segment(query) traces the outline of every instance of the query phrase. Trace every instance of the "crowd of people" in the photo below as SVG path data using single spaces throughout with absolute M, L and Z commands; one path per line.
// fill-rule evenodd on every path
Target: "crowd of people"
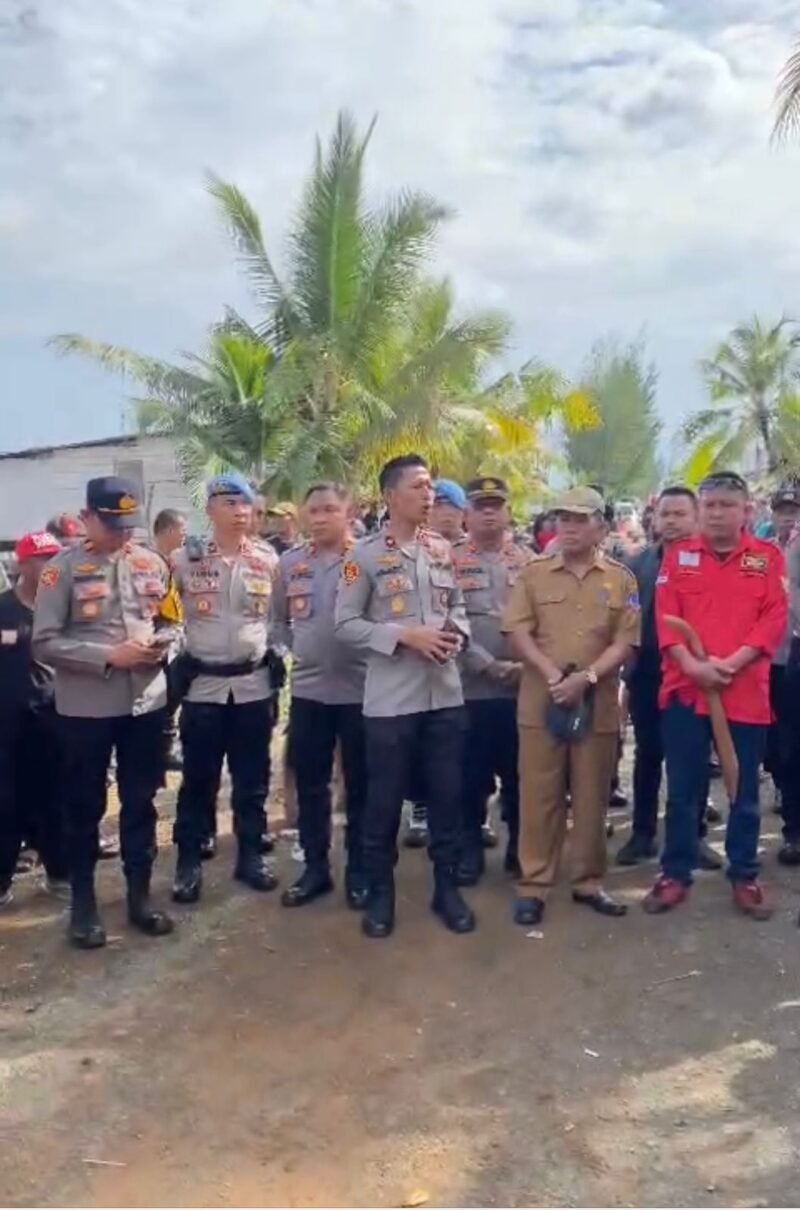
M 635 738 L 632 833 L 615 858 L 628 866 L 657 857 L 659 794 L 666 766 L 666 806 L 660 872 L 642 905 L 651 914 L 672 910 L 687 898 L 696 868 L 723 865 L 704 840 L 710 761 L 719 759 L 730 801 L 725 847 L 733 904 L 745 915 L 764 920 L 773 909 L 759 879 L 760 779 L 764 767 L 773 779 L 785 830 L 778 861 L 800 866 L 800 540 L 800 490 L 788 483 L 774 495 L 770 537 L 756 537 L 747 482 L 734 472 L 713 473 L 694 492 L 681 484 L 663 489 L 647 517 L 648 538 L 620 550 L 607 503 L 595 486 L 566 490 L 531 532 L 515 530 L 504 480 L 482 475 L 464 485 L 433 478 L 423 458 L 411 454 L 388 461 L 379 478 L 381 502 L 359 512 L 346 486 L 325 482 L 310 487 L 301 504 L 269 504 L 241 474 L 220 474 L 207 484 L 208 534 L 190 535 L 180 513 L 163 511 L 146 538 L 137 486 L 116 476 L 90 480 L 81 518 L 59 518 L 16 544 L 17 580 L 0 598 L 0 907 L 8 907 L 21 851 L 36 850 L 52 893 L 70 899 L 69 938 L 80 949 L 100 948 L 107 940 L 94 887 L 110 775 L 116 778 L 120 802 L 119 837 L 130 925 L 154 937 L 172 932 L 173 919 L 151 896 L 159 792 L 169 768 L 180 771 L 174 832 L 174 902 L 193 905 L 203 898 L 203 862 L 215 853 L 217 801 L 227 761 L 236 853 L 233 877 L 258 893 L 277 888 L 266 815 L 273 730 L 282 724 L 280 697 L 288 675 L 287 761 L 296 782 L 302 873 L 281 893 L 284 908 L 299 908 L 332 892 L 332 783 L 338 754 L 344 789 L 345 900 L 370 938 L 386 938 L 395 928 L 394 876 L 404 801 L 413 804 L 406 843 L 428 847 L 433 873 L 432 910 L 453 933 L 469 933 L 477 923 L 464 892 L 483 877 L 486 847 L 496 842 L 486 805 L 497 792 L 507 836 L 504 866 L 514 884 L 512 919 L 525 928 L 542 922 L 568 833 L 572 899 L 603 916 L 622 917 L 628 907 L 606 891 L 607 818 L 628 710 Z

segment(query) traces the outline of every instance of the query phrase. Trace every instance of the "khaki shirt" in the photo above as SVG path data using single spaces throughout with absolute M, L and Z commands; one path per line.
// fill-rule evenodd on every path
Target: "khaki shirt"
M 174 584 L 180 596 L 185 620 L 185 650 L 197 659 L 207 663 L 228 664 L 252 661 L 260 665 L 266 653 L 268 641 L 268 614 L 273 587 L 274 561 L 248 539 L 243 539 L 238 554 L 223 557 L 214 541 L 205 541 L 200 550 L 202 557 L 194 558 L 195 542 L 178 551 L 173 562 Z M 272 693 L 267 667 L 258 667 L 249 674 L 225 677 L 200 674 L 193 679 L 186 701 L 224 704 L 231 697 L 238 704 L 262 700 Z
M 86 540 L 56 556 L 42 572 L 34 613 L 33 646 L 35 657 L 55 668 L 55 697 L 58 714 L 74 717 L 103 718 L 146 713 L 166 705 L 166 683 L 163 668 L 144 666 L 132 670 L 112 669 L 108 664 L 108 649 L 127 640 L 149 641 L 169 588 L 169 575 L 161 558 L 149 549 L 130 543 L 114 554 L 99 554 Z
M 462 590 L 471 630 L 471 642 L 460 658 L 464 695 L 467 700 L 503 698 L 517 698 L 517 682 L 506 683 L 494 680 L 486 674 L 486 669 L 495 661 L 517 661 L 507 637 L 502 630 L 503 612 L 522 569 L 534 558 L 531 550 L 517 546 L 509 536 L 499 551 L 481 551 L 470 538 L 453 546 L 453 560 L 457 584 Z
M 337 590 L 344 560 L 348 557 L 353 542 L 348 542 L 345 553 L 318 550 L 312 542 L 303 542 L 281 556 L 272 599 L 270 633 L 272 642 L 284 645 L 292 651 L 291 696 L 317 701 L 324 704 L 362 704 L 367 663 L 365 654 L 342 643 L 335 634 L 335 609 Z
M 588 667 L 612 644 L 619 641 L 638 647 L 640 639 L 640 611 L 636 581 L 629 569 L 599 551 L 593 564 L 581 579 L 567 568 L 560 553 L 544 555 L 534 559 L 521 573 L 512 593 L 503 617 L 503 628 L 507 633 L 524 627 L 531 634 L 540 650 L 562 670 L 570 663 L 581 669 Z M 521 726 L 545 727 L 545 710 L 550 697 L 548 687 L 539 672 L 525 665 L 519 694 L 518 717 Z M 618 689 L 619 678 L 617 672 L 601 680 L 594 691 L 594 731 L 601 733 L 616 732 L 619 727 Z
M 456 628 L 466 639 L 470 635 L 461 590 L 456 586 L 450 544 L 430 530 L 420 530 L 415 540 L 401 546 L 388 530 L 360 539 L 345 562 L 339 584 L 335 614 L 336 633 L 343 642 L 367 656 L 364 714 L 368 717 L 391 717 L 463 705 L 463 695 L 457 662 L 454 658 L 441 665 L 397 643 L 400 632 L 405 626 L 424 625 L 439 629 Z

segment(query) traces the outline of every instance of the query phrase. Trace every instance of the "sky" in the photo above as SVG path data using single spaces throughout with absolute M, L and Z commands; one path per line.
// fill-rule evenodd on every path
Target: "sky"
M 770 147 L 771 109 L 777 74 L 800 31 L 797 0 L 224 0 L 2 0 L 0 30 L 0 451 L 115 435 L 127 425 L 124 384 L 87 363 L 56 357 L 45 343 L 56 332 L 75 331 L 166 358 L 202 347 L 205 332 L 229 302 L 254 315 L 203 182 L 209 170 L 242 186 L 262 216 L 267 244 L 280 264 L 286 227 L 310 164 L 315 135 L 327 136 L 343 106 L 363 125 L 378 114 L 367 169 L 368 192 L 375 201 L 404 186 L 426 190 L 456 210 L 442 235 L 436 268 L 452 276 L 460 305 L 503 307 L 515 321 L 510 365 L 537 356 L 575 377 L 594 342 L 612 333 L 624 341 L 643 335 L 660 373 L 658 403 L 669 432 L 705 399 L 697 363 L 741 319 L 799 314 L 800 143 Z

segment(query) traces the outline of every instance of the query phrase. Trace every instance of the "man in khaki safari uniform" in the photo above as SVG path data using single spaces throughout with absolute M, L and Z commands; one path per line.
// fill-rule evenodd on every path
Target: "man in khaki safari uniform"
M 547 897 L 554 883 L 566 830 L 568 793 L 572 816 L 571 859 L 573 899 L 609 916 L 622 916 L 627 910 L 604 891 L 601 883 L 606 870 L 605 811 L 615 763 L 619 721 L 618 692 L 619 670 L 640 637 L 640 613 L 636 582 L 631 572 L 600 550 L 604 504 L 602 497 L 590 488 L 575 488 L 564 493 L 555 506 L 559 552 L 537 558 L 521 572 L 504 613 L 503 626 L 524 666 L 518 705 L 521 792 L 519 857 L 521 870 L 515 913 L 515 923 L 528 926 L 541 922 Z

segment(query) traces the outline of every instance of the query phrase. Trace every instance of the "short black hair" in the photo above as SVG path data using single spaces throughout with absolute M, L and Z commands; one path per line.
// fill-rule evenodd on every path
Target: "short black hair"
M 428 464 L 422 456 L 415 453 L 411 453 L 390 459 L 382 468 L 379 477 L 379 486 L 382 493 L 397 486 L 403 473 L 406 469 L 415 468 L 428 469 Z
M 347 486 L 339 482 L 333 481 L 320 481 L 310 486 L 307 490 L 303 498 L 304 505 L 314 493 L 329 491 L 336 495 L 339 500 L 343 502 L 351 498 L 351 491 Z
M 728 470 L 713 471 L 703 479 L 698 488 L 699 494 L 717 489 L 725 489 L 739 492 L 749 498 L 749 490 L 746 480 L 736 472 Z
M 176 510 L 172 509 L 163 509 L 156 516 L 153 523 L 153 531 L 155 535 L 159 535 L 169 529 L 179 526 L 184 519 L 183 514 Z
M 686 497 L 691 500 L 692 504 L 696 507 L 698 502 L 696 493 L 689 486 L 678 484 L 666 486 L 659 494 L 658 502 L 666 498 Z

